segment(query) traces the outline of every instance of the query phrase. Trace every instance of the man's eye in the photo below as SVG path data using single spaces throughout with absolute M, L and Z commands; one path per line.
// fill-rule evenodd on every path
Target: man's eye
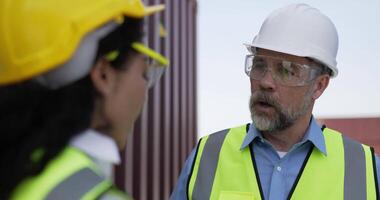
M 294 74 L 294 73 L 290 71 L 291 70 L 285 68 L 281 68 L 280 73 L 283 75 L 289 76 L 293 76 Z
M 264 62 L 260 61 L 254 61 L 253 63 L 253 67 L 257 69 L 264 69 L 266 66 Z
M 296 70 L 294 68 L 293 64 L 290 62 L 283 61 L 280 65 L 279 68 L 280 75 L 281 74 L 285 76 L 296 76 Z

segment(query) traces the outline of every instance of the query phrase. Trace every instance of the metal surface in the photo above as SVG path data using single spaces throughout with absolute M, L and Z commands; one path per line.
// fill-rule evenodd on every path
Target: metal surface
M 163 3 L 167 6 L 165 12 L 149 17 L 146 22 L 146 40 L 147 44 L 170 59 L 170 68 L 162 78 L 159 84 L 149 91 L 149 97 L 141 116 L 135 125 L 134 133 L 129 137 L 126 149 L 122 154 L 123 160 L 121 165 L 115 168 L 114 178 L 118 187 L 127 191 L 137 200 L 155 200 L 168 199 L 187 156 L 195 145 L 197 136 L 196 111 L 196 48 L 196 24 L 197 2 L 193 0 L 151 0 L 144 2 L 148 5 Z M 158 22 L 162 23 L 167 32 L 166 38 L 160 37 L 159 32 Z

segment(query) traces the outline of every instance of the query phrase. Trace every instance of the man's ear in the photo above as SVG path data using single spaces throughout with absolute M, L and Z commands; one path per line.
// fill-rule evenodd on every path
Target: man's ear
M 110 92 L 114 87 L 116 80 L 116 72 L 115 70 L 106 59 L 102 58 L 100 58 L 96 63 L 92 69 L 90 73 L 90 76 L 94 85 L 95 89 L 103 96 L 107 96 Z
M 315 81 L 313 90 L 314 90 L 312 98 L 315 100 L 319 98 L 323 93 L 327 87 L 329 83 L 330 77 L 326 74 L 319 76 Z

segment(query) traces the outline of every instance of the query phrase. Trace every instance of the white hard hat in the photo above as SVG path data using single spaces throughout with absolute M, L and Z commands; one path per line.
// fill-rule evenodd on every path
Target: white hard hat
M 338 47 L 338 36 L 336 28 L 329 18 L 316 9 L 306 4 L 291 4 L 275 11 L 268 16 L 262 25 L 260 31 L 254 38 L 252 44 L 245 44 L 251 52 L 254 48 L 261 48 L 284 53 L 302 57 L 307 57 L 317 61 L 330 68 L 333 72 L 332 77 L 336 77 L 338 73 L 336 58 Z

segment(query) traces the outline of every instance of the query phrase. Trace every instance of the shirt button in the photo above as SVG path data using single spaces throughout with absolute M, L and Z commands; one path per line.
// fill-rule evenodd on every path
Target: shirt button
M 279 166 L 277 166 L 277 171 L 281 171 L 282 168 Z

